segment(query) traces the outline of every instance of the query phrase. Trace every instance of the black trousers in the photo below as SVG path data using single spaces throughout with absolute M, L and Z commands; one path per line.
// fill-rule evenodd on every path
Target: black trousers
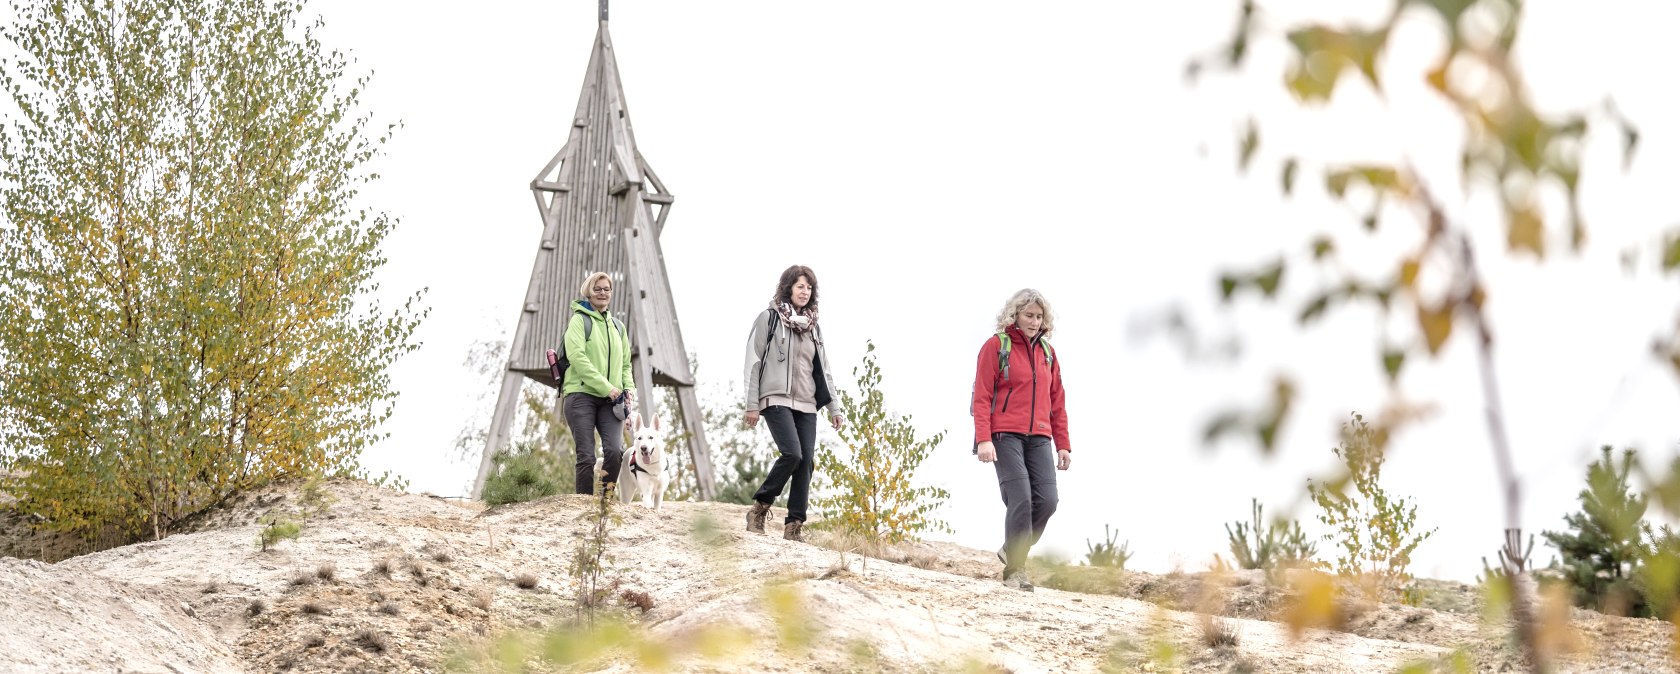
M 1027 436 L 1016 433 L 999 433 L 992 436 L 997 457 L 994 465 L 1006 510 L 1004 531 L 1005 535 L 1005 575 L 1023 569 L 1031 546 L 1039 541 L 1049 520 L 1057 508 L 1058 500 L 1055 460 L 1052 439 L 1045 436 Z
M 601 480 L 605 483 L 615 483 L 623 453 L 623 422 L 612 412 L 613 400 L 584 393 L 572 393 L 565 397 L 563 411 L 575 442 L 576 462 L 575 466 L 576 494 L 593 494 L 595 481 L 594 466 L 596 459 L 596 436 L 599 431 L 601 448 L 604 455 L 603 468 L 607 475 Z
M 810 485 L 816 460 L 816 414 L 796 411 L 788 407 L 777 405 L 762 410 L 760 416 L 767 425 L 780 453 L 754 498 L 758 503 L 772 504 L 791 478 L 792 484 L 788 499 L 788 513 L 785 522 L 806 521 Z

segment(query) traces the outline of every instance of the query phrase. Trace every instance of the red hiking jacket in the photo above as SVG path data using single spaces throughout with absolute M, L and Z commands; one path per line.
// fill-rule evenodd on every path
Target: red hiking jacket
M 1036 340 L 1029 341 L 1017 326 L 1009 326 L 1007 333 L 1011 339 L 1008 379 L 1004 378 L 997 359 L 1001 341 L 995 334 L 980 349 L 972 395 L 971 412 L 974 421 L 976 443 L 991 440 L 994 433 L 1008 432 L 1052 437 L 1057 450 L 1071 450 L 1060 370 L 1062 360 L 1059 353 L 1051 358 L 1044 345 Z

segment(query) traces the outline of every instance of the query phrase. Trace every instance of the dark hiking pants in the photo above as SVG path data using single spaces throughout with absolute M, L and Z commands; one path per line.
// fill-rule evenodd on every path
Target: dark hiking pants
M 792 485 L 788 498 L 788 513 L 785 522 L 806 521 L 809 490 L 816 459 L 816 414 L 796 411 L 788 407 L 777 405 L 762 410 L 760 415 L 768 427 L 780 453 L 754 498 L 758 503 L 772 504 L 791 478 Z
M 1005 509 L 1005 575 L 1024 569 L 1029 548 L 1038 542 L 1058 504 L 1055 460 L 1052 439 L 1045 436 L 1027 436 L 1015 433 L 999 433 L 992 436 L 997 458 L 994 464 Z
M 595 482 L 596 436 L 598 431 L 604 459 L 602 468 L 607 474 L 601 479 L 605 483 L 615 483 L 623 453 L 623 422 L 613 412 L 613 400 L 584 393 L 573 393 L 566 396 L 564 402 L 564 414 L 574 439 L 576 456 L 575 475 L 577 494 L 593 494 Z

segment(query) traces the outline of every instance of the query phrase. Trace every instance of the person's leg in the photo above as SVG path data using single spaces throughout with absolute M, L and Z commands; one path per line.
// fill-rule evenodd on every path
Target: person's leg
M 594 470 L 596 442 L 595 431 L 596 404 L 594 397 L 584 393 L 573 393 L 566 396 L 563 404 L 566 420 L 574 440 L 575 454 L 575 494 L 593 494 L 595 481 Z
M 1052 439 L 1044 436 L 1031 436 L 1025 444 L 1025 465 L 1029 478 L 1032 508 L 1031 527 L 1031 544 L 1035 545 L 1040 539 L 1049 520 L 1056 511 L 1059 501 L 1055 463 L 1055 453 Z
M 788 503 L 788 512 L 785 522 L 806 522 L 807 512 L 809 489 L 814 470 L 816 455 L 816 425 L 817 413 L 792 412 L 800 453 L 799 461 L 792 476 L 792 483 Z
M 618 418 L 613 411 L 614 406 L 611 400 L 603 398 L 598 400 L 595 419 L 595 426 L 600 438 L 605 475 L 602 479 L 604 484 L 616 484 L 621 466 L 624 443 L 624 421 Z
M 792 410 L 784 406 L 773 406 L 761 411 L 761 419 L 768 428 L 780 454 L 753 498 L 756 502 L 767 505 L 772 503 L 780 496 L 788 481 L 798 469 L 802 454 Z
M 1005 566 L 1004 574 L 1006 578 L 1024 568 L 1031 536 L 1032 508 L 1029 476 L 1024 459 L 1024 441 L 1020 435 L 1009 433 L 994 434 L 993 440 L 997 455 L 994 464 L 1003 501 L 1006 508 L 1004 527 Z

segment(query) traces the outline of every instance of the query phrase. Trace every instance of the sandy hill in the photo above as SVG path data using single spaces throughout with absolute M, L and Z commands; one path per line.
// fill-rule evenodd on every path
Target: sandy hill
M 897 546 L 869 559 L 823 547 L 840 545 L 817 531 L 806 544 L 743 532 L 741 505 L 673 502 L 658 514 L 635 505 L 617 507 L 603 580 L 612 584 L 596 617 L 628 616 L 644 646 L 613 650 L 579 668 L 588 671 L 638 671 L 664 662 L 673 671 L 984 671 L 1389 672 L 1415 661 L 1443 662 L 1456 649 L 1470 655 L 1478 671 L 1518 670 L 1503 624 L 1484 624 L 1471 587 L 1435 582 L 1423 607 L 1380 605 L 1352 609 L 1337 630 L 1307 630 L 1298 641 L 1278 618 L 1285 593 L 1254 572 L 1238 573 L 1217 584 L 1208 574 L 1107 573 L 1079 567 L 1040 572 L 1041 583 L 1100 588 L 1105 595 L 1040 588 L 1029 594 L 1001 587 L 992 553 L 937 542 Z M 546 672 L 539 655 L 562 653 L 569 646 L 558 629 L 579 616 L 573 557 L 589 533 L 593 499 L 567 495 L 494 509 L 333 481 L 318 490 L 326 509 L 309 506 L 311 492 L 294 485 L 257 491 L 201 517 L 187 533 L 48 563 L 0 556 L 0 672 L 379 672 L 498 671 L 489 654 L 518 658 L 507 644 L 526 644 L 524 663 Z M 1575 611 L 1571 621 L 1583 647 L 1564 664 L 1564 671 L 1664 672 L 1674 667 L 1671 624 Z M 260 517 L 285 514 L 303 522 L 300 537 L 259 552 Z M 13 513 L 0 524 L 0 552 L 48 547 L 17 527 L 28 519 Z

